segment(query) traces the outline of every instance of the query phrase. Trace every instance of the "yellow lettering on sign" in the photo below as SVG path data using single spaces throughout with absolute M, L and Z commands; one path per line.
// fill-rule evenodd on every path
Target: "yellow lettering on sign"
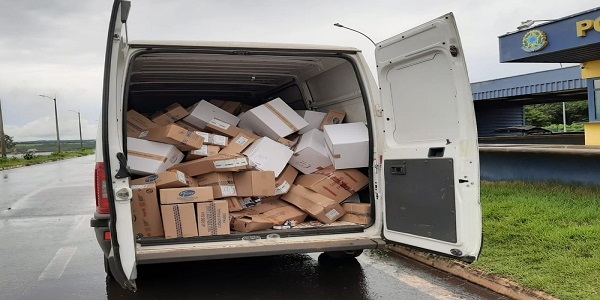
M 586 36 L 588 31 L 592 29 L 592 28 L 597 31 L 600 32 L 600 18 L 599 18 L 595 20 L 583 20 L 576 23 L 577 36 L 580 37 L 584 37 Z

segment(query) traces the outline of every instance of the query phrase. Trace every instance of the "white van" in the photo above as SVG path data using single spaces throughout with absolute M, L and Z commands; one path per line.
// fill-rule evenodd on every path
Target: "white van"
M 128 1 L 115 0 L 113 7 L 107 42 L 103 96 L 96 164 L 96 213 L 91 222 L 105 255 L 105 268 L 124 287 L 135 290 L 136 265 L 156 263 L 314 252 L 328 252 L 339 255 L 356 256 L 364 249 L 382 248 L 386 243 L 397 243 L 471 262 L 478 258 L 482 243 L 478 146 L 474 110 L 464 56 L 453 15 L 449 14 L 378 43 L 375 51 L 379 84 L 375 81 L 360 50 L 348 47 L 258 43 L 210 42 L 127 41 L 126 21 L 130 6 Z M 139 239 L 134 236 L 132 226 L 130 176 L 127 167 L 125 123 L 127 109 L 143 112 L 153 112 L 174 102 L 186 107 L 202 99 L 233 99 L 255 107 L 278 96 L 293 108 L 326 112 L 331 109 L 344 111 L 348 122 L 364 122 L 370 130 L 370 166 L 361 170 L 370 177 L 370 184 L 360 195 L 360 201 L 371 203 L 372 224 L 307 230 L 297 229 L 277 231 L 281 238 L 266 239 L 267 231 L 185 239 Z

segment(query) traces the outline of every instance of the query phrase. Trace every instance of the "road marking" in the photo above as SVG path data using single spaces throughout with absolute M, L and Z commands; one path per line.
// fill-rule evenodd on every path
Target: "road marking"
M 74 230 L 79 231 L 77 230 L 87 229 L 85 230 L 89 229 L 89 225 L 88 222 L 91 217 L 92 216 L 86 215 L 82 215 L 84 216 L 81 216 L 79 221 L 75 227 Z
M 59 279 L 62 275 L 66 267 L 70 261 L 77 249 L 77 247 L 63 247 L 59 249 L 54 257 L 41 274 L 38 278 L 38 281 L 50 279 Z

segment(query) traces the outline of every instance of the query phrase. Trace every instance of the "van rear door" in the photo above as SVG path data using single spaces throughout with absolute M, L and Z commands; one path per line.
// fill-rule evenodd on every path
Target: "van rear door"
M 383 236 L 387 240 L 452 256 L 467 261 L 476 261 L 480 251 L 482 239 L 481 209 L 479 199 L 479 162 L 476 125 L 470 87 L 464 57 L 453 15 L 451 13 L 377 44 L 376 55 L 384 122 L 383 130 L 384 140 L 381 171 L 384 205 L 384 223 Z
M 108 259 L 111 272 L 115 279 L 124 287 L 135 290 L 136 267 L 135 248 L 130 201 L 132 193 L 129 184 L 128 175 L 125 169 L 126 164 L 123 147 L 123 133 L 122 126 L 124 113 L 123 108 L 124 82 L 126 59 L 128 48 L 126 30 L 126 22 L 130 6 L 130 1 L 114 0 L 107 40 L 107 44 L 105 60 L 105 70 L 103 86 L 102 121 L 102 153 L 106 168 L 107 176 L 107 188 L 111 212 L 109 227 L 111 231 L 111 249 Z

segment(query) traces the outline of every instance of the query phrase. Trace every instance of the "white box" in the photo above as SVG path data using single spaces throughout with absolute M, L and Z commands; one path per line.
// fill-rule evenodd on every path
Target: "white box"
M 298 134 L 303 134 L 309 131 L 314 128 L 319 129 L 321 124 L 323 120 L 327 114 L 326 113 L 308 110 L 297 110 L 296 112 L 307 121 L 309 125 L 305 127 L 298 131 Z
M 127 138 L 128 160 L 128 164 L 131 173 L 141 175 L 150 175 L 163 172 L 183 160 L 184 154 L 172 145 L 151 141 L 129 137 Z
M 304 174 L 310 174 L 318 170 L 332 165 L 332 161 L 329 156 L 329 152 L 326 147 L 324 135 L 325 134 L 318 129 L 314 128 L 300 137 L 299 140 L 295 147 L 293 156 L 288 163 Z
M 259 171 L 272 171 L 275 173 L 275 177 L 279 176 L 292 156 L 294 152 L 285 146 L 266 137 L 263 137 L 254 142 L 250 147 L 242 153 L 247 156 L 250 164 L 255 166 Z
M 341 169 L 367 167 L 369 166 L 369 137 L 367 127 L 361 122 L 355 123 L 348 123 L 329 125 L 324 125 L 324 131 L 325 139 L 329 154 L 333 162 L 335 169 Z
M 202 99 L 201 101 L 188 108 L 190 115 L 184 118 L 183 121 L 191 124 L 203 130 L 207 123 L 208 123 L 214 118 L 218 119 L 227 123 L 231 125 L 237 125 L 240 120 L 239 118 L 216 106 Z
M 273 100 L 252 109 L 243 114 L 240 121 L 239 127 L 245 129 L 250 129 L 258 135 L 268 137 L 273 140 L 278 140 L 279 138 L 287 136 L 309 125 L 308 123 L 282 100 L 279 97 Z

